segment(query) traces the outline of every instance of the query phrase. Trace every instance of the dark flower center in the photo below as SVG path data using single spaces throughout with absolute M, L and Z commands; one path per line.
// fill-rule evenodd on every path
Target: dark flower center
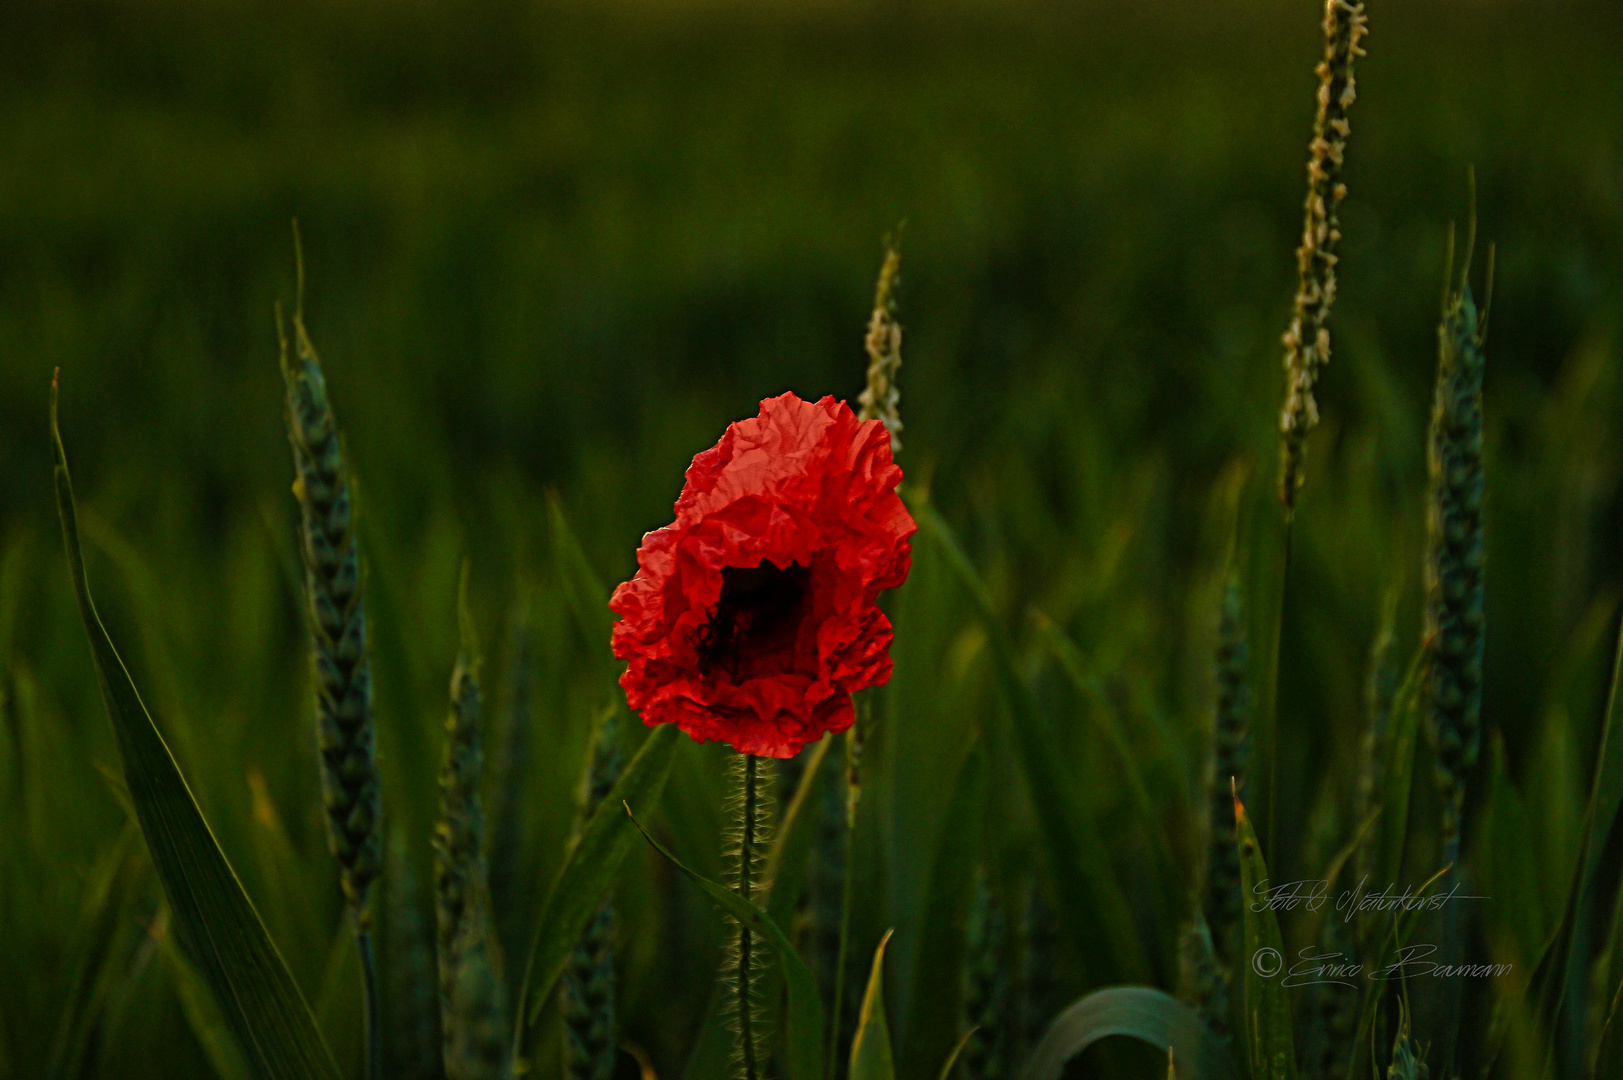
M 767 559 L 753 567 L 724 567 L 722 591 L 698 642 L 700 669 L 705 673 L 718 664 L 726 666 L 736 681 L 757 674 L 752 669 L 777 657 L 774 668 L 791 666 L 796 636 L 810 581 L 810 567 L 795 562 L 781 568 Z

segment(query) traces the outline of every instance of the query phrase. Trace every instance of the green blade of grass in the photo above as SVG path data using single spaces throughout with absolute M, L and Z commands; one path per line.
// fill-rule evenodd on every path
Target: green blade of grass
M 571 953 L 635 844 L 635 833 L 621 811 L 622 804 L 634 797 L 643 805 L 656 804 L 669 774 L 679 729 L 669 724 L 656 727 L 627 765 L 609 795 L 603 799 L 573 843 L 540 910 L 520 992 L 513 1051 L 515 1068 L 525 1061 L 526 1035 L 539 1017 L 551 989 L 563 971 Z
M 91 648 L 96 675 L 118 742 L 125 781 L 150 854 L 170 903 L 180 944 L 210 990 L 253 1076 L 262 1080 L 320 1077 L 337 1080 L 340 1075 L 307 1003 L 205 819 L 98 616 L 86 582 L 71 480 L 57 419 L 57 386 L 53 379 L 51 413 L 56 495 L 73 588 Z
M 895 1070 L 888 1024 L 884 1007 L 882 974 L 884 954 L 893 930 L 887 930 L 876 949 L 869 980 L 860 1009 L 858 1027 L 851 1046 L 849 1080 L 895 1080 Z
M 1186 1080 L 1224 1080 L 1233 1073 L 1227 1052 L 1192 1009 L 1163 991 L 1143 986 L 1113 986 L 1093 992 L 1073 1003 L 1055 1018 L 1030 1056 L 1021 1080 L 1059 1080 L 1069 1060 L 1106 1036 L 1127 1035 L 1162 1050 L 1172 1050 Z
M 138 828 L 132 819 L 118 839 L 101 855 L 90 877 L 73 955 L 73 974 L 54 1038 L 46 1073 L 51 1076 L 78 1076 L 90 1030 L 98 1018 L 109 982 L 108 961 L 129 901 L 143 874 L 130 856 L 136 849 L 135 836 Z
M 612 634 L 613 620 L 608 604 L 609 593 L 587 558 L 585 552 L 564 513 L 561 498 L 554 490 L 546 494 L 559 580 L 566 600 L 588 644 L 591 656 L 605 655 Z
M 1107 971 L 1124 980 L 1141 981 L 1149 978 L 1149 964 L 1138 936 L 1130 929 L 1136 925 L 1097 828 L 1081 799 L 1071 797 L 1058 769 L 1051 726 L 1032 691 L 1016 670 L 1013 645 L 993 607 L 989 591 L 948 526 L 928 502 L 915 494 L 909 505 L 921 528 L 929 531 L 939 543 L 947 561 L 973 599 L 990 640 L 1012 721 L 1010 734 L 1036 805 L 1044 809 L 1037 818 L 1059 894 L 1067 909 L 1069 927 L 1088 925 L 1112 927 L 1110 934 L 1083 936 L 1077 941 L 1094 979 Z
M 1574 957 L 1573 941 L 1585 901 L 1623 798 L 1623 732 L 1617 731 L 1620 723 L 1619 682 L 1623 675 L 1623 627 L 1620 628 L 1597 751 L 1595 767 L 1572 879 L 1553 941 L 1533 975 L 1538 1011 L 1544 1022 L 1546 1071 L 1554 1055 L 1566 991 L 1572 980 L 1571 966 L 1587 959 Z
M 1411 909 L 1398 912 L 1384 940 L 1378 963 L 1369 969 L 1357 1034 L 1353 1041 L 1351 1064 L 1346 1075 L 1352 1079 L 1361 1076 L 1364 1062 L 1368 1061 L 1374 1080 L 1381 1080 L 1380 1073 L 1369 1051 L 1376 1015 L 1385 990 L 1391 983 L 1395 974 L 1394 966 L 1427 905 L 1417 904 Z M 1452 866 L 1444 866 L 1416 890 L 1416 897 L 1425 897 L 1429 889 L 1447 874 Z
M 975 836 L 986 810 L 986 755 L 977 736 L 960 767 L 941 828 L 918 940 L 924 945 L 916 950 L 912 976 L 911 1012 L 903 1018 L 903 1075 L 922 1075 L 923 1066 L 954 1033 L 960 1021 L 958 994 L 963 946 L 963 921 L 979 846 L 968 838 Z
M 781 926 L 787 924 L 792 917 L 802 889 L 809 853 L 816 829 L 815 814 L 811 811 L 812 798 L 829 778 L 825 776 L 825 761 L 835 738 L 828 736 L 820 740 L 805 764 L 802 780 L 777 826 L 777 835 L 766 861 L 765 880 L 768 884 L 768 915 Z
M 1109 745 L 1131 792 L 1145 831 L 1157 846 L 1162 858 L 1170 865 L 1174 863 L 1173 849 L 1162 821 L 1162 816 L 1149 794 L 1139 766 L 1139 757 L 1133 750 L 1116 718 L 1116 713 L 1107 699 L 1099 678 L 1087 670 L 1087 663 L 1071 638 L 1045 614 L 1038 612 L 1034 620 L 1040 634 L 1077 692 L 1087 699 L 1091 707 L 1086 711 L 1095 729 Z
M 1244 965 L 1243 996 L 1247 1048 L 1252 1080 L 1295 1080 L 1297 1071 L 1291 1027 L 1291 1004 L 1280 970 L 1263 973 L 1272 962 L 1260 960 L 1259 956 L 1276 957 L 1281 968 L 1284 962 L 1282 936 L 1272 906 L 1256 902 L 1258 884 L 1268 881 L 1268 873 L 1253 826 L 1239 797 L 1234 798 L 1240 867 L 1245 950 L 1238 962 Z
M 1423 643 L 1416 651 L 1406 674 L 1394 696 L 1382 775 L 1384 779 L 1378 837 L 1378 865 L 1384 873 L 1384 882 L 1395 882 L 1400 879 L 1407 832 L 1416 742 L 1422 711 L 1423 668 L 1426 647 Z
M 820 1080 L 823 1064 L 824 1012 L 815 978 L 783 931 L 757 906 L 721 885 L 702 876 L 686 866 L 649 834 L 635 818 L 628 803 L 622 803 L 631 822 L 653 847 L 730 915 L 772 946 L 779 957 L 787 992 L 782 1059 L 786 1080 Z

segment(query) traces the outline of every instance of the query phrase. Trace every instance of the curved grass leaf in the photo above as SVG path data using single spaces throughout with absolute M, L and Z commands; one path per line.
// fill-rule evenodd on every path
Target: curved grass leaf
M 1186 1080 L 1222 1080 L 1233 1075 L 1227 1052 L 1191 1008 L 1163 991 L 1143 986 L 1116 986 L 1094 991 L 1070 1005 L 1056 1017 L 1034 1049 L 1022 1075 L 1023 1080 L 1059 1080 L 1068 1061 L 1101 1039 L 1116 1035 L 1130 1036 L 1155 1047 L 1173 1052 Z
M 938 1076 L 938 1080 L 950 1080 L 953 1070 L 973 1035 L 980 1029 L 978 1025 L 972 1027 L 961 1036 L 954 1048 L 946 1059 Z
M 851 1046 L 849 1080 L 895 1080 L 895 1070 L 888 1025 L 885 1016 L 882 973 L 885 950 L 893 931 L 888 929 L 876 949 L 870 977 L 860 1010 L 858 1027 Z
M 1043 809 L 1037 820 L 1060 897 L 1067 909 L 1068 926 L 1110 926 L 1110 933 L 1083 935 L 1077 939 L 1090 973 L 1096 978 L 1107 971 L 1129 981 L 1149 978 L 1149 964 L 1137 934 L 1131 929 L 1137 924 L 1118 882 L 1106 848 L 1084 802 L 1075 796 L 1075 786 L 1062 779 L 1057 763 L 1051 726 L 1031 689 L 1016 669 L 1014 647 L 992 605 L 990 593 L 944 520 L 924 498 L 914 495 L 908 503 L 921 528 L 932 534 L 952 568 L 973 599 L 990 640 L 1011 716 L 1010 735 L 1036 805 Z
M 1241 799 L 1234 797 L 1241 877 L 1241 888 L 1245 949 L 1238 962 L 1244 966 L 1243 995 L 1246 1040 L 1252 1080 L 1295 1080 L 1297 1073 L 1291 1026 L 1291 1005 L 1283 980 L 1284 950 L 1278 922 L 1271 907 L 1255 900 L 1258 884 L 1267 882 L 1267 870 L 1255 832 Z M 1258 972 L 1274 966 L 1271 959 L 1258 962 L 1259 953 L 1276 958 L 1280 967 L 1267 976 Z
M 820 1080 L 823 1061 L 824 1013 L 816 980 L 783 931 L 757 906 L 728 889 L 688 868 L 648 833 L 631 813 L 630 804 L 622 803 L 630 820 L 655 849 L 691 880 L 726 912 L 770 944 L 778 954 L 787 990 L 787 1005 L 784 1023 L 784 1044 L 782 1058 L 786 1080 Z
M 56 496 L 75 596 L 91 647 L 96 675 L 118 742 L 125 781 L 149 851 L 171 907 L 178 941 L 210 990 L 251 1074 L 260 1080 L 320 1078 L 338 1080 L 339 1071 L 322 1038 L 309 1007 L 205 819 L 98 616 L 86 582 L 70 475 L 57 420 L 57 386 L 53 379 L 51 411 Z
M 632 797 L 647 805 L 657 802 L 670 770 L 678 729 L 670 724 L 657 726 L 625 768 L 609 795 L 603 799 L 573 843 L 539 913 L 520 992 L 513 1055 L 514 1063 L 525 1062 L 525 1036 L 540 1014 L 547 996 L 562 972 L 571 953 L 634 845 L 635 834 L 619 808 Z

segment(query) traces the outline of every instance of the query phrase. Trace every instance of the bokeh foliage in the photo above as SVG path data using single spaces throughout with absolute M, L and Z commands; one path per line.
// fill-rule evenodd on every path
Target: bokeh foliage
M 553 487 L 600 582 L 627 577 L 640 533 L 665 523 L 689 458 L 768 393 L 855 397 L 880 236 L 903 217 L 904 468 L 962 539 L 1014 641 L 1018 669 L 1057 724 L 1068 793 L 1105 834 L 1135 925 L 1062 932 L 1055 1006 L 1115 973 L 1083 969 L 1082 933 L 1135 935 L 1165 986 L 1198 835 L 1218 601 L 1236 515 L 1259 581 L 1273 568 L 1272 458 L 1318 37 L 1314 4 L 1257 1 L 1221 10 L 831 4 L 780 16 L 745 6 L 125 3 L 22 1 L 0 16 L 0 857 L 0 1075 L 38 1076 L 64 1045 L 111 1076 L 188 1075 L 231 1066 L 205 999 L 161 935 L 162 900 L 106 770 L 116 759 L 58 548 L 45 413 L 50 372 L 58 364 L 90 572 L 106 622 L 209 820 L 346 1066 L 360 1052 L 355 962 L 322 835 L 272 305 L 294 289 L 289 218 L 301 220 L 310 275 L 307 311 L 353 460 L 369 581 L 387 827 L 427 881 L 440 722 L 456 645 L 456 572 L 466 555 L 499 731 L 511 605 L 522 600 L 534 626 L 533 732 L 501 931 L 517 952 L 569 838 L 592 722 L 615 696 L 601 613 L 582 607 L 544 491 Z M 1425 439 L 1446 223 L 1465 217 L 1465 167 L 1475 165 L 1481 230 L 1500 246 L 1486 384 L 1488 601 L 1484 752 L 1467 808 L 1467 845 L 1488 888 L 1482 935 L 1524 967 L 1555 921 L 1572 871 L 1623 575 L 1623 94 L 1623 25 L 1599 6 L 1407 3 L 1374 9 L 1350 156 L 1334 361 L 1319 386 L 1325 423 L 1310 440 L 1280 664 L 1282 730 L 1268 858 L 1281 879 L 1317 873 L 1348 831 L 1366 656 L 1387 587 L 1401 586 L 1398 654 L 1418 635 Z M 982 863 L 1005 912 L 1025 910 L 1041 833 L 1005 728 L 992 645 L 934 539 L 920 536 L 913 579 L 894 597 L 896 677 L 880 701 L 858 840 L 856 958 L 892 926 L 886 986 L 903 1075 L 929 1076 L 957 1038 L 958 1002 L 938 996 L 967 913 L 937 899 Z M 676 1077 L 698 1036 L 725 928 L 709 904 L 657 857 L 638 851 L 619 885 L 623 1033 Z M 688 867 L 719 877 L 723 753 L 684 742 L 653 827 Z M 1149 829 L 1095 725 L 1102 710 L 1125 732 L 1160 820 Z M 954 783 L 977 732 L 985 754 L 980 813 L 956 808 Z M 1093 691 L 1067 677 L 1034 610 L 1069 633 Z M 1435 836 L 1435 797 L 1417 785 L 1417 834 Z

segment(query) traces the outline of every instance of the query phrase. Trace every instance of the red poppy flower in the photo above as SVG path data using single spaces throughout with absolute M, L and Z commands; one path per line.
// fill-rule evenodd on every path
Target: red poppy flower
M 762 401 L 759 416 L 732 424 L 716 446 L 695 456 L 671 524 L 644 536 L 635 577 L 617 587 L 609 606 L 621 616 L 611 636 L 615 655 L 630 662 L 621 679 L 629 704 L 649 726 L 670 722 L 698 741 L 723 740 L 745 753 L 786 758 L 826 733 L 843 731 L 853 723 L 852 692 L 889 681 L 891 625 L 876 603 L 879 592 L 903 583 L 910 567 L 910 537 L 917 527 L 895 491 L 903 473 L 893 462 L 888 434 L 879 420 L 859 422 L 846 404 L 826 397 L 814 404 L 789 393 Z

